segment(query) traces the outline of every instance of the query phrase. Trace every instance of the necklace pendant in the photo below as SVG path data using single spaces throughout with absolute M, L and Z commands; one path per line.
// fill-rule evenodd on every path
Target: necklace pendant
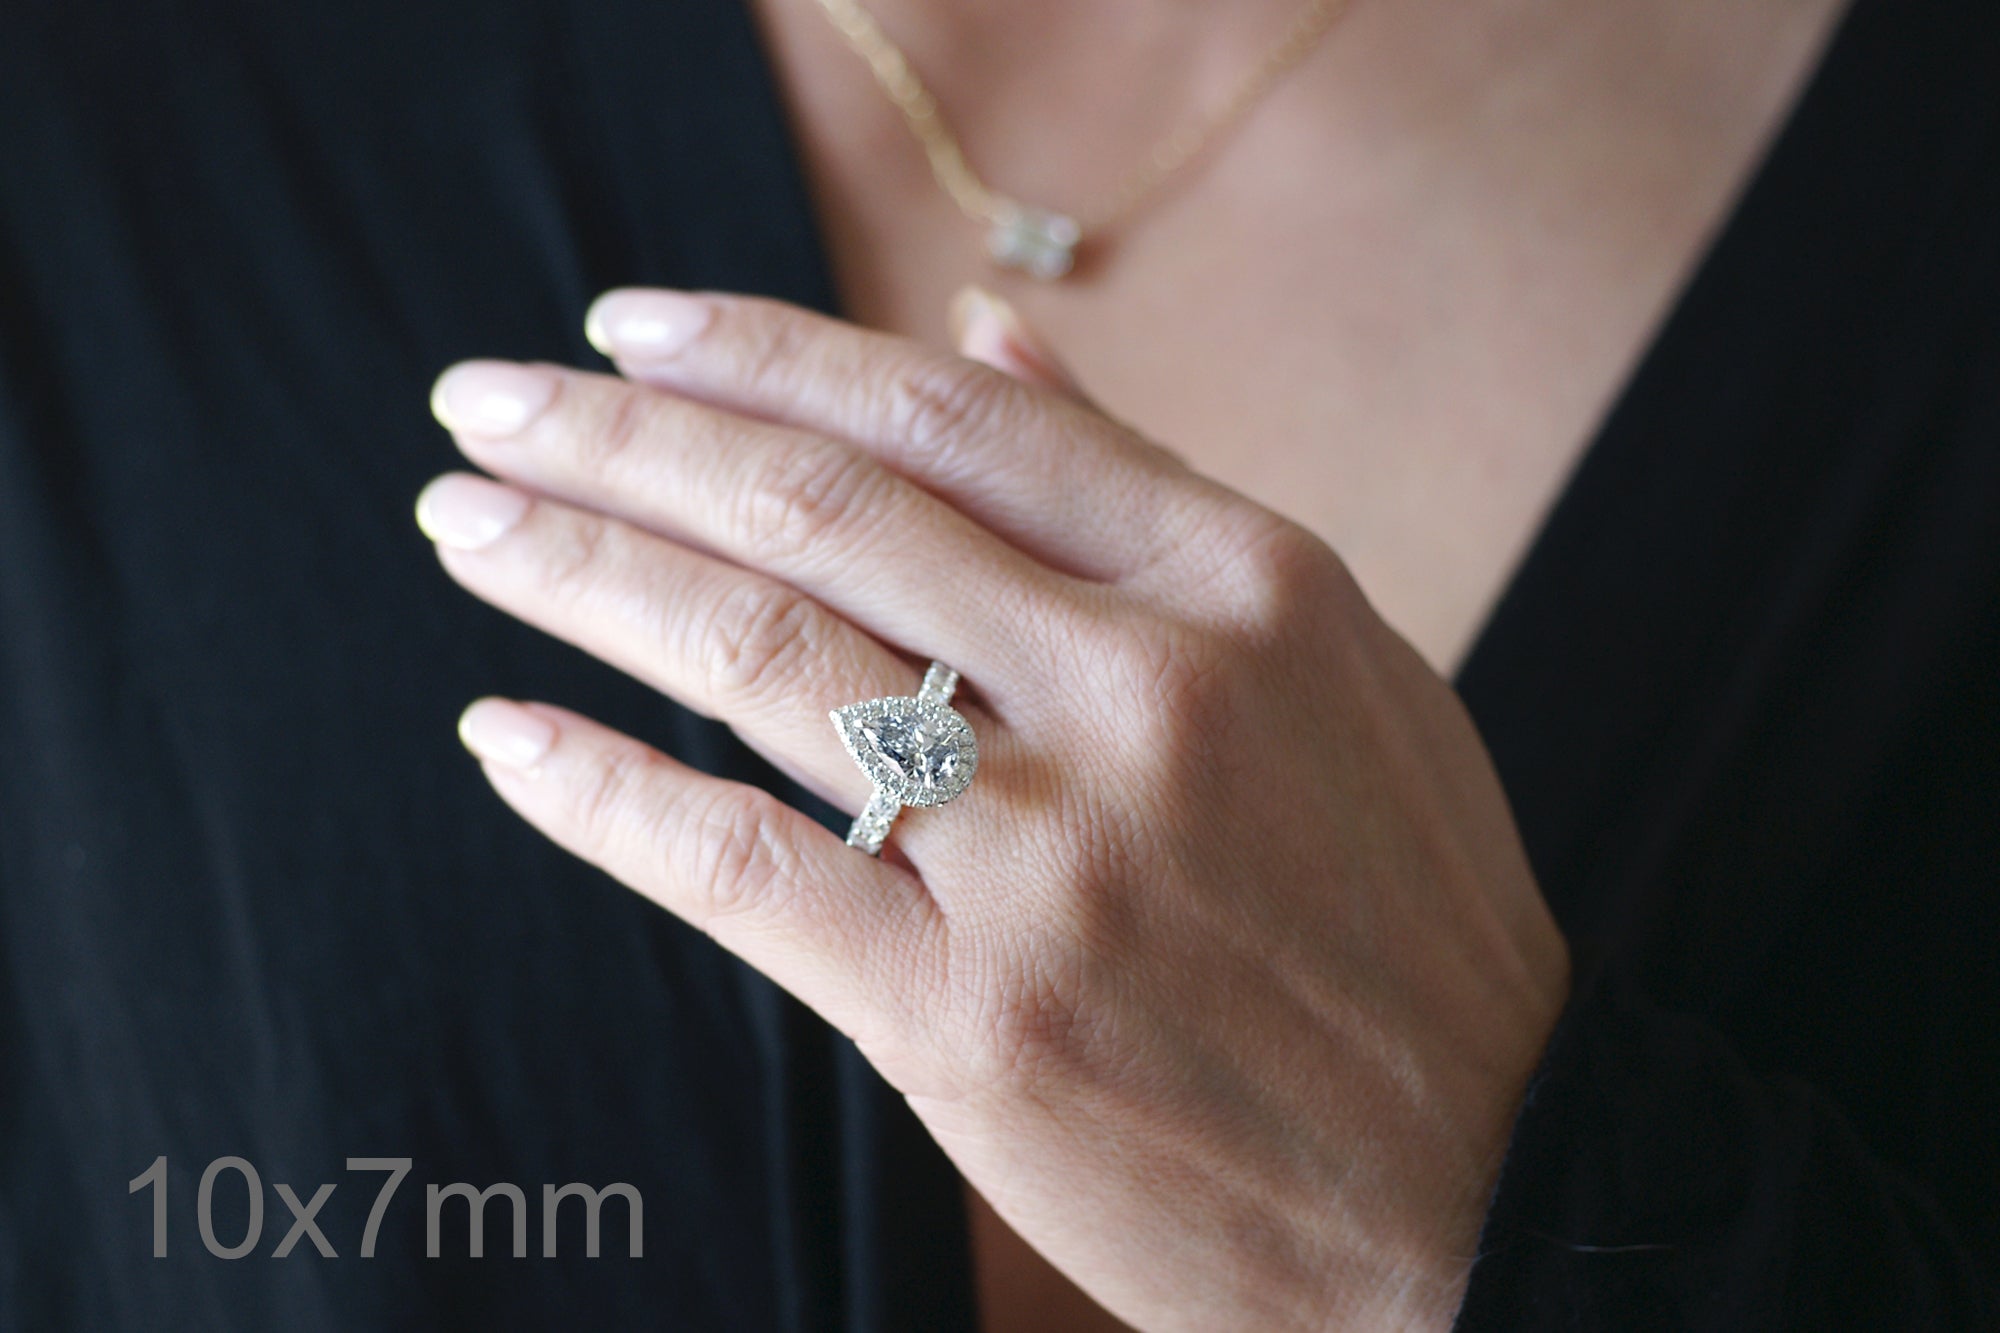
M 993 218 L 987 237 L 988 255 L 997 263 L 1045 281 L 1057 280 L 1073 269 L 1075 248 L 1081 239 L 1081 228 L 1076 220 L 1062 213 L 1010 204 Z

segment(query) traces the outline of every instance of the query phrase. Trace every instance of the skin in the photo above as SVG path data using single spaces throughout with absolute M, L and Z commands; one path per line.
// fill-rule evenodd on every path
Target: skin
M 868 790 L 824 719 L 826 706 L 912 690 L 927 658 L 965 671 L 959 706 L 981 738 L 980 778 L 949 810 L 906 812 L 877 864 L 754 791 L 713 781 L 551 704 L 476 703 L 461 728 L 503 799 L 550 836 L 710 932 L 848 1032 L 924 1119 L 965 1175 L 987 1328 L 1449 1327 L 1520 1090 L 1567 991 L 1567 954 L 1524 864 L 1503 796 L 1461 707 L 1437 673 L 1451 668 L 1824 35 L 1830 6 L 1621 5 L 1608 19 L 1567 3 L 1363 6 L 1218 158 L 1074 285 L 1011 291 L 1031 318 L 988 302 L 960 303 L 959 358 L 936 351 L 939 306 L 966 271 L 967 237 L 864 75 L 807 7 L 763 6 L 848 308 L 890 338 L 767 303 L 705 293 L 667 318 L 644 292 L 600 302 L 592 331 L 625 378 L 491 363 L 446 375 L 433 402 L 471 461 L 510 487 L 458 476 L 428 488 L 419 509 L 448 571 L 472 592 L 724 720 L 782 768 L 852 811 Z M 911 4 L 878 7 L 937 45 L 916 62 L 960 74 L 946 106 L 988 174 L 1057 203 L 1088 194 L 1111 144 L 1140 152 L 1177 107 L 1221 95 L 1286 16 L 1281 7 L 1089 6 Z M 480 414 L 479 379 L 502 400 L 548 396 L 534 417 Z M 693 336 L 671 354 L 622 339 L 623 323 Z M 1129 121 L 1079 93 L 1108 86 L 1125 91 Z M 1104 137 L 1049 132 L 1086 114 Z M 1218 346 L 1262 349 L 1219 368 Z M 992 41 L 1004 19 L 1036 40 Z
M 1067 361 L 1106 409 L 1209 474 L 1308 527 L 1335 547 L 1379 610 L 1443 674 L 1453 673 L 1531 536 L 1810 66 L 1836 11 L 1824 0 L 1362 0 L 1232 137 L 1113 237 L 1075 279 L 1051 286 L 989 270 L 978 257 L 979 233 L 937 189 L 903 122 L 810 0 L 758 0 L 847 311 L 866 325 L 942 342 L 949 298 L 967 280 L 992 284 Z M 936 88 L 948 120 L 984 178 L 1033 202 L 1084 209 L 1171 127 L 1224 98 L 1294 13 L 1293 0 L 872 0 L 871 6 Z
M 672 356 L 618 357 L 627 380 L 545 365 L 463 364 L 440 380 L 435 402 L 469 458 L 517 488 L 458 473 L 428 487 L 419 510 L 451 575 L 476 594 L 730 723 L 753 747 L 840 805 L 858 810 L 867 787 L 824 719 L 828 703 L 912 690 L 921 657 L 959 665 L 982 754 L 978 780 L 948 811 L 905 814 L 892 860 L 872 861 L 759 789 L 711 778 L 562 708 L 478 702 L 461 727 L 502 799 L 552 838 L 709 932 L 852 1036 L 1007 1224 L 1108 1311 L 1144 1329 L 1449 1327 L 1522 1086 L 1567 992 L 1567 952 L 1529 874 L 1498 783 L 1457 697 L 1371 609 L 1332 550 L 1306 530 L 1192 471 L 1087 405 L 979 364 L 756 299 L 652 293 L 601 310 L 600 338 L 628 319 L 699 328 Z

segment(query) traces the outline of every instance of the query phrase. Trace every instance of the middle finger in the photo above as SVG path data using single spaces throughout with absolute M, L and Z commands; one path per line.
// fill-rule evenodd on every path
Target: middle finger
M 871 785 L 844 752 L 827 720 L 826 708 L 876 696 L 913 694 L 922 671 L 787 583 L 708 557 L 624 522 L 465 473 L 446 473 L 426 486 L 417 501 L 417 518 L 448 573 L 467 590 L 513 616 L 584 650 L 709 717 L 724 721 L 765 758 L 830 802 L 858 811 Z
M 783 579 L 891 644 L 945 660 L 997 688 L 1026 651 L 1046 655 L 1026 639 L 1055 620 L 1053 613 L 1068 581 L 854 447 L 802 430 L 753 419 L 610 377 L 543 363 L 476 361 L 452 366 L 439 378 L 431 401 L 466 456 L 497 474 L 569 502 L 598 510 Z

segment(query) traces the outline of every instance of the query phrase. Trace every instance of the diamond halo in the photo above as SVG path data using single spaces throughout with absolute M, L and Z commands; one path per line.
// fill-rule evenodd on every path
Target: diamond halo
M 975 774 L 978 760 L 976 740 L 968 722 L 948 702 L 959 678 L 956 671 L 933 661 L 918 695 L 875 698 L 832 710 L 829 715 L 848 753 L 875 785 L 874 795 L 848 834 L 848 844 L 877 855 L 897 812 L 905 805 L 925 807 L 945 804 L 963 792 Z

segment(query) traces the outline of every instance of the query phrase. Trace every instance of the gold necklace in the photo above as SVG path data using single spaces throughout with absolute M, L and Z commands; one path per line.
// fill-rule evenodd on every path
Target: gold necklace
M 967 163 L 958 140 L 943 119 L 936 102 L 901 51 L 857 0 L 817 0 L 819 6 L 852 49 L 863 59 L 924 150 L 936 182 L 968 218 L 987 227 L 987 253 L 997 263 L 1049 281 L 1071 271 L 1079 243 L 1123 221 L 1166 182 L 1268 93 L 1317 43 L 1348 8 L 1348 0 L 1308 0 L 1284 35 L 1236 90 L 1213 114 L 1187 123 L 1157 143 L 1145 159 L 1127 172 L 1095 208 L 1070 214 L 1024 204 L 987 187 Z

